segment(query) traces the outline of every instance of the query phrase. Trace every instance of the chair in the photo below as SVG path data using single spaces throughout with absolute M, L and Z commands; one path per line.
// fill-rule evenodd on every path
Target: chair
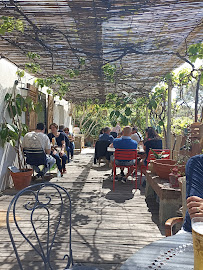
M 99 163 L 100 166 L 100 162 L 102 158 L 106 158 L 106 160 L 110 161 L 110 153 L 108 153 L 107 148 L 110 144 L 110 141 L 106 141 L 102 140 L 101 141 L 97 141 L 95 145 L 95 150 L 94 163 L 95 165 L 98 159 Z
M 133 178 L 133 173 L 135 170 L 135 187 L 137 190 L 137 150 L 133 149 L 115 149 L 114 157 L 113 170 L 113 190 L 115 190 L 115 184 L 116 168 L 118 167 L 123 169 L 124 168 L 128 168 L 128 171 L 131 170 L 131 175 Z M 131 165 L 118 165 L 116 164 L 116 160 L 124 161 L 135 160 L 135 164 Z
M 155 160 L 156 159 L 153 152 L 152 152 L 150 148 L 147 159 L 147 166 L 143 165 L 141 165 L 140 170 L 141 174 L 140 175 L 140 186 L 141 184 L 142 174 L 148 169 L 148 165 L 151 160 Z M 163 158 L 164 159 L 170 159 L 170 149 L 154 149 L 152 150 L 158 154 L 162 154 L 160 153 L 164 152 L 164 154 L 168 154 L 168 156 Z
M 191 196 L 197 196 L 201 198 L 203 198 L 203 187 L 202 183 L 203 175 L 203 155 L 196 155 L 189 159 L 189 160 L 186 165 L 186 199 Z M 179 222 L 183 222 L 183 218 L 181 217 L 175 217 L 168 219 L 165 224 L 165 235 L 167 236 L 171 236 L 172 232 L 173 226 Z M 190 231 L 191 233 L 191 222 L 190 217 L 188 212 L 187 210 L 185 217 L 183 225 L 183 229 L 186 231 Z
M 32 166 L 37 166 L 37 167 L 41 165 L 47 166 L 47 159 L 45 151 L 41 148 L 42 149 L 25 148 L 24 147 L 23 151 L 26 158 L 26 163 Z M 43 177 L 43 172 L 41 171 L 40 171 L 42 175 Z M 33 169 L 33 173 L 34 175 L 34 171 Z
M 40 183 L 27 187 L 16 194 L 10 203 L 7 212 L 7 228 L 20 270 L 27 269 L 50 269 L 52 270 L 57 269 L 92 270 L 98 270 L 97 268 L 93 267 L 74 265 L 73 260 L 71 242 L 71 202 L 70 197 L 66 189 L 54 183 L 47 182 L 45 183 Z M 14 223 L 11 223 L 9 218 L 12 213 Z M 62 244 L 65 239 L 66 245 Z

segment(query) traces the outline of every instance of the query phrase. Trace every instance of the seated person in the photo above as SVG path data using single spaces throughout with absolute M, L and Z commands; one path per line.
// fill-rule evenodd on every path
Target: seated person
M 59 130 L 57 130 L 65 136 L 66 151 L 67 153 L 67 158 L 68 164 L 70 162 L 69 159 L 70 145 L 70 141 L 68 136 L 64 131 L 64 125 L 59 125 Z
M 131 135 L 132 131 L 131 127 L 127 126 L 123 128 L 123 136 L 120 138 L 118 138 L 114 139 L 113 143 L 113 147 L 116 149 L 137 149 L 137 142 L 131 139 Z M 125 161 L 119 160 L 115 160 L 115 163 L 118 165 L 131 165 L 135 164 L 136 161 L 134 160 L 123 160 Z M 127 181 L 127 177 L 132 173 L 130 172 L 129 171 L 127 175 L 123 177 L 121 181 L 124 183 Z M 124 175 L 123 170 L 121 170 L 121 174 Z
M 117 138 L 118 134 L 116 130 L 116 127 L 113 127 L 110 133 L 110 135 L 111 135 L 115 138 Z
M 56 159 L 56 163 L 59 170 L 61 174 L 62 177 L 64 172 L 65 174 L 66 170 L 65 165 L 66 165 L 67 157 L 65 153 L 65 146 L 66 148 L 65 139 L 65 135 L 62 133 L 58 131 L 58 125 L 54 123 L 52 123 L 49 128 L 51 129 L 51 133 L 48 134 L 48 136 L 50 140 L 52 143 L 52 148 L 51 155 Z M 59 154 L 57 150 L 57 146 L 61 148 L 59 152 Z
M 100 134 L 99 139 L 99 141 L 103 140 L 106 141 L 110 141 L 108 142 L 112 143 L 114 139 L 115 138 L 111 135 L 110 134 L 111 131 L 109 127 L 105 127 L 104 129 L 104 133 L 102 134 Z
M 141 166 L 143 163 L 146 167 L 147 166 L 147 162 L 148 154 L 150 149 L 162 149 L 162 140 L 158 135 L 156 131 L 152 127 L 148 127 L 146 130 L 146 139 L 144 145 L 144 149 L 146 153 L 146 158 L 140 162 Z
M 136 141 L 137 141 L 138 145 L 140 143 L 141 139 L 141 138 L 136 127 L 134 127 L 132 128 L 132 132 L 131 139 L 132 139 Z
M 50 141 L 47 135 L 45 133 L 44 135 L 45 129 L 45 125 L 42 123 L 38 123 L 35 131 L 29 132 L 26 134 L 25 135 L 22 142 L 22 146 L 23 148 L 34 149 L 42 149 L 44 150 L 46 154 L 47 164 L 43 169 L 41 173 L 40 170 L 38 166 L 33 166 L 33 168 L 37 173 L 37 177 L 39 177 L 45 175 L 50 168 L 55 164 L 55 160 L 51 155 L 50 157 L 51 150 L 51 146 Z
M 191 218 L 201 216 L 203 216 L 203 186 L 202 182 L 203 176 L 203 155 L 197 155 L 190 158 L 186 165 L 186 190 L 187 204 L 188 210 L 186 214 L 184 222 L 183 227 L 184 230 L 190 232 L 192 231 L 191 226 Z
M 71 154 L 71 159 L 73 159 L 75 145 L 74 144 L 74 139 L 75 141 L 73 133 L 70 133 L 69 128 L 65 127 L 67 128 L 64 128 L 64 133 L 68 136 L 69 142 L 69 149 L 67 150 L 68 156 L 68 161 L 69 159 L 69 154 Z

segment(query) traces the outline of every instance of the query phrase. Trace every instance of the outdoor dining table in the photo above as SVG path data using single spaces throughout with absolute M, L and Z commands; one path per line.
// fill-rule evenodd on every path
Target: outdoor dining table
M 163 238 L 163 239 L 154 242 L 146 246 L 138 251 L 123 264 L 120 270 L 135 270 L 154 269 L 171 270 L 171 269 L 178 270 L 176 269 L 187 270 L 191 270 L 195 268 L 193 268 L 194 262 L 193 248 L 192 239 L 192 233 L 180 233 L 173 236 Z

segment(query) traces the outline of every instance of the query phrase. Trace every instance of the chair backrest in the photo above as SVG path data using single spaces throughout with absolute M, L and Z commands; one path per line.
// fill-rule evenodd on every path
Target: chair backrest
M 167 155 L 161 159 L 170 159 L 170 149 L 153 149 L 153 151 L 158 154 L 164 153 L 162 154 L 165 155 Z M 150 160 L 154 160 L 156 159 L 154 155 L 154 154 L 150 148 L 147 159 L 147 163 L 151 162 L 150 161 Z
M 116 160 L 133 160 L 135 159 L 136 161 L 137 157 L 137 150 L 135 149 L 115 149 L 115 155 L 114 153 L 115 159 Z
M 69 269 L 73 262 L 71 244 L 71 201 L 68 192 L 62 187 L 53 183 L 46 182 L 48 183 L 39 183 L 28 187 L 20 191 L 15 195 L 10 204 L 7 211 L 7 228 L 15 253 L 20 269 L 23 270 L 23 266 L 26 262 L 27 269 L 34 269 L 34 266 L 43 269 L 63 269 L 62 267 L 58 267 L 55 260 L 59 260 L 60 256 L 64 253 L 64 255 L 61 259 L 67 258 L 68 262 L 67 263 L 63 261 L 63 264 L 67 264 L 64 269 Z M 69 246 L 69 251 L 67 255 L 68 247 L 61 244 L 64 240 Z M 26 259 L 26 254 L 30 259 Z
M 106 156 L 107 151 L 107 147 L 110 145 L 110 141 L 100 140 L 102 141 L 97 141 L 95 145 L 95 158 L 98 159 L 99 157 L 103 157 Z
M 26 163 L 32 166 L 46 165 L 47 164 L 47 160 L 45 151 L 41 148 L 42 149 L 25 148 L 24 147 L 23 151 L 26 158 Z

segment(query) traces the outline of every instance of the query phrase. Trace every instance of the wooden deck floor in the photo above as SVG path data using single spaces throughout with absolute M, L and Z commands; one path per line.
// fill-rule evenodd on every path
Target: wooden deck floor
M 72 215 L 72 245 L 74 261 L 90 265 L 96 265 L 102 269 L 109 270 L 119 269 L 122 263 L 129 257 L 139 249 L 146 245 L 163 237 L 163 227 L 158 227 L 158 211 L 157 204 L 153 202 L 146 203 L 144 193 L 144 189 L 138 185 L 138 189 L 134 190 L 134 185 L 130 180 L 125 184 L 116 181 L 116 188 L 114 192 L 112 190 L 112 183 L 110 179 L 111 170 L 102 163 L 101 166 L 93 164 L 93 149 L 86 149 L 80 154 L 75 156 L 73 161 L 67 165 L 67 174 L 62 178 L 53 178 L 51 181 L 61 185 L 67 189 L 71 196 L 73 206 Z M 4 222 L 0 222 L 0 270 L 18 269 L 14 254 Z M 7 210 L 8 205 L 12 198 L 15 191 L 11 189 L 6 191 L 0 198 L 0 211 Z M 27 265 L 27 269 L 42 269 L 38 262 Z M 21 242 L 17 243 L 24 247 L 25 257 L 32 259 L 28 253 L 29 248 Z

